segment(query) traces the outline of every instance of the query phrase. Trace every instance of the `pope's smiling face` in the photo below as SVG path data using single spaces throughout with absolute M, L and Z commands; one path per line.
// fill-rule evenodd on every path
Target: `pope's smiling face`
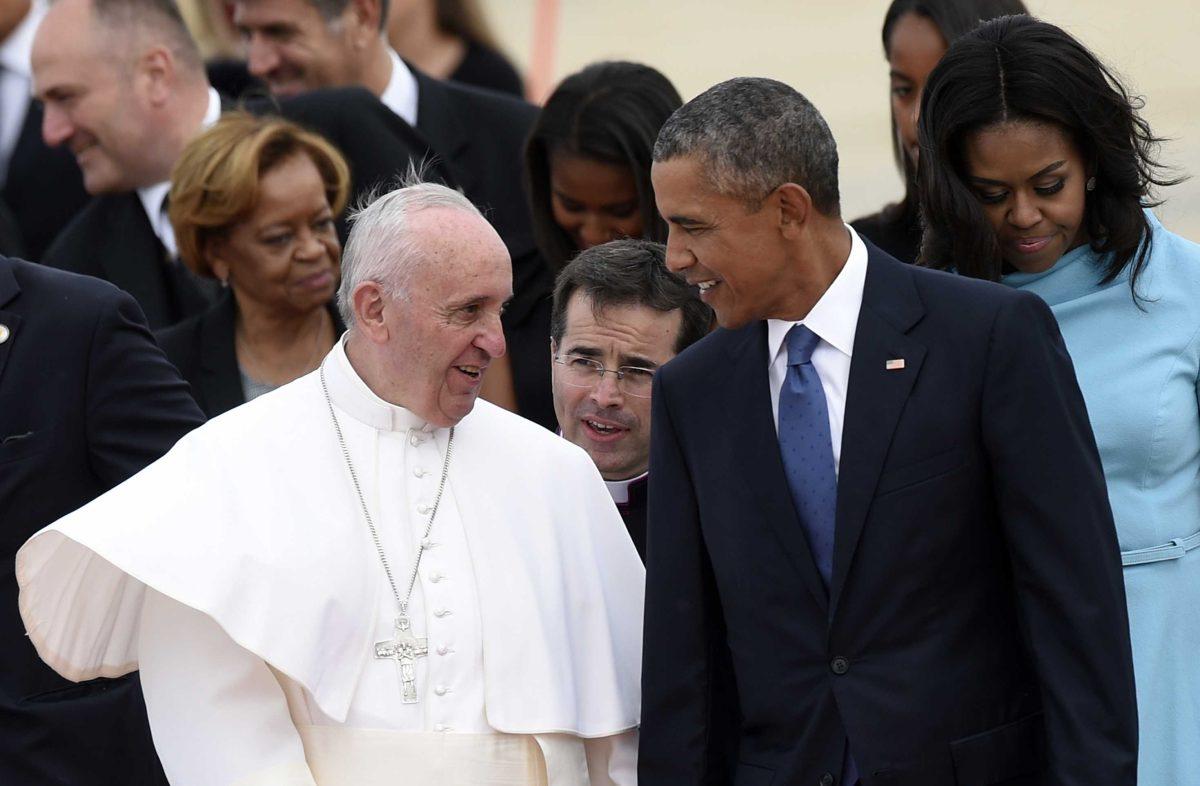
M 479 393 L 483 374 L 491 360 L 504 354 L 506 346 L 500 319 L 505 304 L 512 296 L 511 264 L 506 248 L 493 228 L 480 216 L 452 208 L 429 208 L 412 215 L 407 232 L 422 243 L 421 259 L 417 261 L 406 286 L 397 296 L 387 296 L 384 314 L 389 334 L 388 345 L 393 389 L 397 391 L 397 402 L 437 427 L 453 426 L 470 412 Z

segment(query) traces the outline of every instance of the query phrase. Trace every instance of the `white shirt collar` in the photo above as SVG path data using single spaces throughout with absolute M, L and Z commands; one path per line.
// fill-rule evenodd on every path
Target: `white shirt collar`
M 33 0 L 29 11 L 23 19 L 0 45 L 0 66 L 6 70 L 20 75 L 31 80 L 31 53 L 33 40 L 36 30 L 47 10 L 44 0 Z
M 389 403 L 378 396 L 367 384 L 353 367 L 345 351 L 346 333 L 335 345 L 323 363 L 330 396 L 336 405 L 357 420 L 380 431 L 404 432 L 412 429 L 432 433 L 434 426 L 406 408 Z
M 137 189 L 137 193 L 152 227 L 156 235 L 173 257 L 178 253 L 173 230 L 166 212 L 163 208 L 164 201 L 169 192 L 171 184 L 169 180 Z M 221 113 L 220 97 L 216 90 L 210 86 L 208 90 L 208 103 L 201 124 L 201 131 L 210 128 L 219 120 Z
M 629 489 L 631 485 L 646 478 L 648 473 L 645 472 L 635 477 L 623 480 L 611 481 L 605 480 L 606 485 L 614 503 L 621 504 L 627 503 L 629 499 Z
M 825 342 L 845 355 L 851 358 L 863 294 L 867 267 L 867 251 L 865 245 L 854 230 L 847 225 L 852 244 L 848 258 L 838 275 L 803 320 L 795 321 L 768 319 L 768 366 L 772 363 L 781 349 L 789 330 L 796 324 L 803 324 Z
M 417 123 L 418 91 L 416 77 L 395 51 L 388 48 L 391 64 L 391 75 L 388 83 L 380 98 L 384 104 L 411 126 L 415 127 Z

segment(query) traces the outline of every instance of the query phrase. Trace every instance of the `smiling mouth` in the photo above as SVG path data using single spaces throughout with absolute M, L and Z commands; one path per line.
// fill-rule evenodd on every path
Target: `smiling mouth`
M 713 288 L 717 286 L 720 282 L 714 279 L 711 280 L 701 281 L 695 283 L 699 291 L 702 296 L 707 293 Z
M 455 366 L 455 369 L 473 380 L 478 380 L 482 375 L 484 368 L 480 366 L 468 365 L 461 365 L 459 366 Z
M 1045 236 L 1043 237 L 1020 238 L 1014 243 L 1017 250 L 1023 253 L 1035 253 L 1040 251 L 1048 245 L 1053 236 Z

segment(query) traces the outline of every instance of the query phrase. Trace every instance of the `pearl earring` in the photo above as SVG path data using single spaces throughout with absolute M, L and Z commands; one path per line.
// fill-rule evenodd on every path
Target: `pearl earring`
M 1085 184 L 1086 191 L 1091 192 L 1095 190 L 1096 186 L 1096 180 L 1095 176 L 1091 176 L 1093 177 L 1089 177 Z

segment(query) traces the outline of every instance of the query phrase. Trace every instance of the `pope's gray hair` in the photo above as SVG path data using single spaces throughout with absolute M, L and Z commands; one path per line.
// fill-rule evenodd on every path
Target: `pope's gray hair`
M 414 271 L 423 256 L 423 236 L 409 231 L 411 215 L 426 209 L 449 208 L 482 217 L 480 211 L 460 192 L 440 184 L 421 181 L 421 172 L 414 167 L 402 180 L 399 188 L 380 195 L 376 192 L 367 196 L 349 218 L 351 229 L 344 250 L 341 265 L 341 281 L 337 295 L 337 306 L 346 328 L 352 328 L 355 322 L 353 292 L 363 281 L 377 282 L 389 296 L 404 298 Z
M 661 128 L 653 152 L 653 161 L 661 162 L 683 156 L 698 157 L 710 185 L 721 194 L 743 201 L 748 210 L 755 211 L 776 188 L 788 182 L 802 186 L 809 194 L 817 211 L 828 216 L 839 216 L 838 157 L 835 141 L 822 115 L 803 95 L 784 83 L 769 79 L 744 77 L 728 80 L 712 87 L 675 111 Z

